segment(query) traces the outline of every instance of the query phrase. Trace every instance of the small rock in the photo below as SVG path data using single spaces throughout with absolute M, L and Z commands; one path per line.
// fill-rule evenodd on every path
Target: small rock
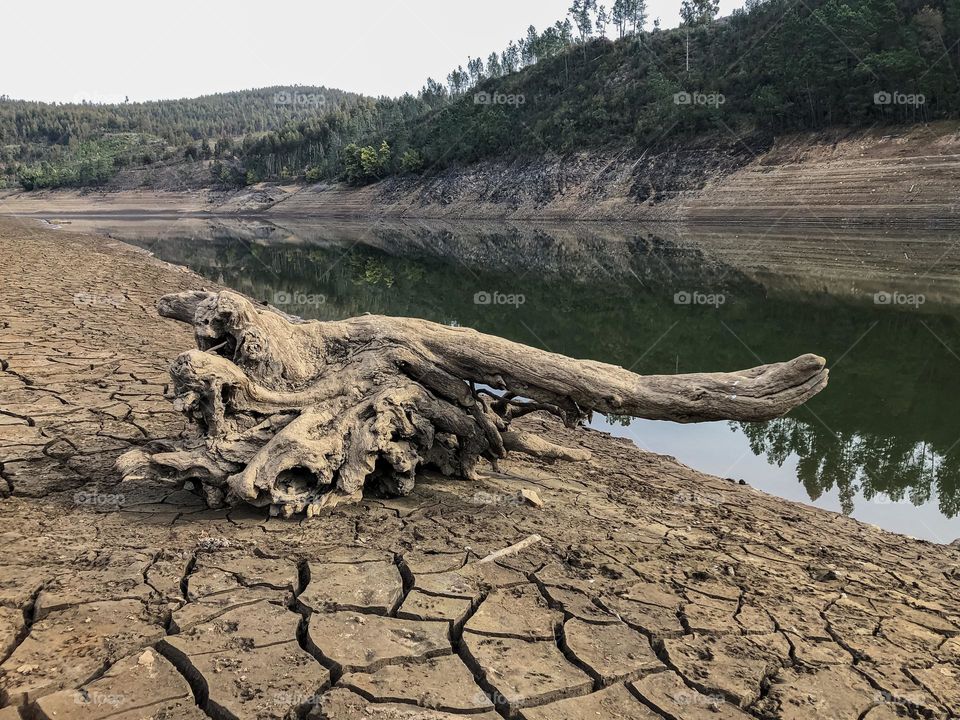
M 818 582 L 832 582 L 841 580 L 844 575 L 842 572 L 832 568 L 814 568 L 812 572 L 814 579 Z
M 523 501 L 532 506 L 538 508 L 543 508 L 544 503 L 536 491 L 526 488 L 521 490 L 519 494 Z
M 230 547 L 230 542 L 228 539 L 220 537 L 202 537 L 197 542 L 196 546 L 198 550 L 210 552 L 226 549 Z

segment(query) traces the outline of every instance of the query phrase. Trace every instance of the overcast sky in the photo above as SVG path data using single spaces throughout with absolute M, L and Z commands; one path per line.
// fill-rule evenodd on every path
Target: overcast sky
M 99 102 L 187 97 L 216 92 L 277 85 L 324 85 L 374 95 L 397 95 L 418 90 L 428 76 L 443 81 L 450 69 L 466 61 L 468 55 L 484 57 L 524 34 L 529 23 L 541 29 L 564 16 L 571 0 L 366 0 L 297 2 L 234 0 L 168 0 L 152 4 L 116 0 L 4 1 L 0 14 L 3 36 L 0 66 L 0 94 L 15 98 L 70 102 L 85 99 Z M 650 19 L 660 16 L 664 27 L 677 26 L 680 0 L 648 0 Z M 722 15 L 743 4 L 741 0 L 721 0 Z

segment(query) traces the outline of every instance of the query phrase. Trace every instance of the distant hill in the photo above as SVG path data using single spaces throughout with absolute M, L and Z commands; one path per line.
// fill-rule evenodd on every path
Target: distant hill
M 692 3 L 684 27 L 643 32 L 642 1 L 618 0 L 614 7 L 629 8 L 628 19 L 610 28 L 584 10 L 540 32 L 531 26 L 523 38 L 484 60 L 477 58 L 451 72 L 445 85 L 430 80 L 417 95 L 374 99 L 321 87 L 269 88 L 184 100 L 114 105 L 54 105 L 0 100 L 0 175 L 27 188 L 100 184 L 124 167 L 156 163 L 208 161 L 211 184 L 240 187 L 266 180 L 345 180 L 358 186 L 398 174 L 424 174 L 485 159 L 548 158 L 583 150 L 650 151 L 688 146 L 769 147 L 773 137 L 786 132 L 832 128 L 861 129 L 884 124 L 914 124 L 957 117 L 960 112 L 960 0 L 748 0 L 746 8 L 718 20 L 710 0 Z
M 279 129 L 291 122 L 314 116 L 320 112 L 358 101 L 361 95 L 321 86 L 277 86 L 207 95 L 198 98 L 110 104 L 85 103 L 81 104 L 49 103 L 0 98 L 0 146 L 22 144 L 61 145 L 97 139 L 105 132 L 138 132 L 157 136 L 172 144 L 182 144 L 191 140 L 245 135 Z
M 745 150 L 769 146 L 776 134 L 833 128 L 865 129 L 877 125 L 908 125 L 958 117 L 960 110 L 960 0 L 806 0 L 748 0 L 746 8 L 721 19 L 704 18 L 673 30 L 634 33 L 615 40 L 560 32 L 537 34 L 520 51 L 526 59 L 513 68 L 494 56 L 466 74 L 451 73 L 447 88 L 427 85 L 418 97 L 379 103 L 377 114 L 356 125 L 348 137 L 301 123 L 285 129 L 286 142 L 267 140 L 247 146 L 241 160 L 258 180 L 274 177 L 278 167 L 295 176 L 315 167 L 315 177 L 341 177 L 360 185 L 396 173 L 432 172 L 485 159 L 550 158 L 585 150 L 654 150 L 720 144 Z M 345 147 L 350 137 L 359 147 Z
M 95 104 L 48 103 L 0 98 L 0 176 L 14 177 L 22 168 L 28 168 L 26 178 L 46 178 L 47 186 L 95 184 L 126 165 L 158 162 L 181 156 L 184 147 L 201 140 L 253 137 L 341 107 L 349 107 L 363 100 L 360 95 L 320 86 L 278 86 L 203 96 L 198 98 L 129 103 Z
M 960 0 L 816 0 L 798 3 L 789 0 L 746 3 L 749 9 L 709 24 L 635 36 L 615 41 L 597 39 L 544 59 L 518 73 L 483 80 L 476 87 L 415 124 L 404 141 L 421 153 L 427 166 L 444 166 L 492 157 L 560 155 L 585 148 L 670 146 L 713 136 L 725 144 L 752 137 L 841 126 L 863 128 L 879 124 L 910 124 L 957 117 L 960 110 Z

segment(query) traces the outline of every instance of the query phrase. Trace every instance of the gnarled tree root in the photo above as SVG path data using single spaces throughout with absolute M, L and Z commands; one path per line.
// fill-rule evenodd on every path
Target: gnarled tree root
M 195 292 L 164 296 L 157 305 L 161 314 L 193 325 L 198 348 L 180 355 L 171 367 L 176 407 L 194 420 L 196 433 L 175 447 L 157 445 L 128 452 L 116 462 L 125 479 L 146 474 L 179 484 L 198 483 L 211 507 L 242 501 L 286 515 L 303 512 L 310 515 L 339 502 L 359 499 L 364 491 L 401 496 L 413 490 L 417 468 L 429 464 L 446 473 L 473 479 L 482 458 L 494 464 L 511 449 L 550 461 L 590 459 L 585 449 L 560 447 L 541 438 L 508 429 L 512 420 L 531 412 L 549 412 L 573 428 L 594 412 L 681 422 L 721 420 L 762 421 L 781 416 L 825 388 L 828 377 L 824 359 L 814 355 L 734 373 L 640 376 L 613 365 L 569 358 L 463 328 L 449 327 L 418 319 L 366 316 L 335 322 L 304 322 L 231 291 L 217 293 Z

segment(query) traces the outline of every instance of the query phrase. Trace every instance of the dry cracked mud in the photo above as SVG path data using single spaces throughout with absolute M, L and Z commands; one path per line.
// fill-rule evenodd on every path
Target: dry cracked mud
M 162 293 L 203 287 L 201 279 L 122 244 L 14 220 L 0 220 L 0 519 L 0 720 L 259 718 L 426 720 L 521 718 L 525 720 L 791 718 L 879 719 L 960 717 L 960 549 L 904 538 L 835 514 L 784 501 L 702 473 L 594 431 L 569 431 L 537 416 L 525 420 L 531 430 L 594 453 L 591 463 L 544 466 L 514 457 L 476 483 L 425 474 L 411 496 L 396 500 L 371 499 L 311 519 L 283 520 L 246 507 L 212 511 L 192 492 L 140 481 L 119 484 L 111 466 L 119 453 L 149 439 L 177 437 L 185 422 L 164 397 L 169 361 L 191 342 L 184 327 L 156 316 L 153 301 Z M 542 541 L 490 564 L 477 561 L 535 533 Z M 520 488 L 535 490 L 545 504 L 541 509 L 515 499 Z

